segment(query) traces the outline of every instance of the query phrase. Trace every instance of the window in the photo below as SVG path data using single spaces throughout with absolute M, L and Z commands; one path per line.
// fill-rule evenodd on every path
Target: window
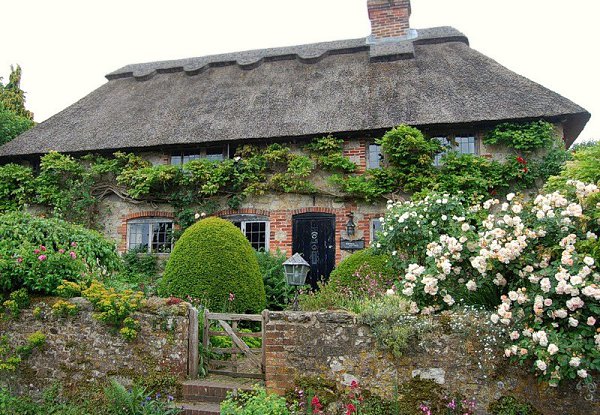
M 225 159 L 225 155 L 224 150 L 222 147 L 212 147 L 206 149 L 206 154 L 205 158 L 212 161 L 222 161 Z
M 236 215 L 224 218 L 230 221 L 241 230 L 255 250 L 263 250 L 268 251 L 269 247 L 269 242 L 270 228 L 268 218 L 264 216 L 256 215 Z
M 369 144 L 368 148 L 367 167 L 369 169 L 377 169 L 381 168 L 381 162 L 383 158 L 381 151 L 381 146 L 377 144 Z
M 439 166 L 443 164 L 442 157 L 449 152 L 452 151 L 456 152 L 460 154 L 477 154 L 476 140 L 474 136 L 451 136 L 447 137 L 435 137 L 432 139 L 437 140 L 441 143 L 444 148 L 442 152 L 437 154 L 434 159 L 434 165 Z
M 172 248 L 172 239 L 173 223 L 170 219 L 160 218 L 141 218 L 128 221 L 127 228 L 128 229 L 127 244 L 128 250 L 137 250 L 141 252 L 156 253 L 170 253 Z
M 379 218 L 375 219 L 372 219 L 371 222 L 371 241 L 376 241 L 377 239 L 377 232 L 379 232 L 381 228 L 381 222 Z
M 198 154 L 186 153 L 180 153 L 176 154 L 172 154 L 171 157 L 171 165 L 182 165 L 190 161 L 199 159 L 202 157 Z
M 228 158 L 229 150 L 228 146 L 225 147 L 221 146 L 215 146 L 202 149 L 198 149 L 190 151 L 184 152 L 180 151 L 172 153 L 171 158 L 171 165 L 182 165 L 193 160 L 204 159 L 212 161 L 221 161 Z

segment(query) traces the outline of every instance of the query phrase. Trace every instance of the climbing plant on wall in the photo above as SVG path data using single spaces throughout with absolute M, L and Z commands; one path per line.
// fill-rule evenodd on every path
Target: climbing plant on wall
M 93 227 L 100 201 L 108 195 L 115 194 L 128 202 L 137 203 L 145 201 L 171 204 L 176 210 L 176 219 L 183 229 L 193 223 L 194 213 L 200 210 L 210 214 L 225 203 L 232 208 L 238 208 L 248 196 L 273 192 L 311 194 L 326 193 L 370 202 L 374 202 L 395 193 L 413 193 L 424 195 L 432 191 L 463 192 L 465 197 L 475 199 L 517 187 L 530 188 L 538 181 L 558 172 L 568 152 L 546 136 L 552 129 L 552 124 L 537 122 L 520 126 L 502 124 L 487 134 L 498 143 L 508 143 L 510 134 L 520 137 L 513 141 L 522 149 L 546 149 L 545 156 L 537 159 L 523 150 L 501 162 L 477 156 L 450 152 L 444 156 L 439 167 L 433 165 L 434 156 L 442 150 L 438 141 L 427 138 L 418 129 L 403 125 L 391 130 L 378 140 L 388 163 L 381 168 L 355 174 L 357 166 L 343 154 L 343 139 L 331 136 L 316 138 L 302 148 L 276 143 L 263 148 L 250 145 L 241 146 L 233 159 L 214 161 L 202 159 L 191 161 L 182 166 L 153 164 L 136 154 L 115 153 L 112 157 L 89 155 L 79 158 L 52 152 L 42 157 L 40 171 L 36 176 L 31 168 L 14 164 L 0 165 L 0 212 L 21 209 L 28 203 L 44 206 L 55 216 Z M 329 173 L 329 189 L 318 188 L 312 178 L 317 171 Z

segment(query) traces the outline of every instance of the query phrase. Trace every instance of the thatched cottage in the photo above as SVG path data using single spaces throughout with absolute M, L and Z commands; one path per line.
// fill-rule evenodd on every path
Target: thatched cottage
M 329 133 L 345 139 L 344 151 L 362 170 L 379 167 L 379 149 L 373 140 L 387 130 L 402 123 L 415 126 L 435 137 L 444 137 L 457 151 L 499 157 L 494 149 L 487 148 L 480 140 L 482 132 L 500 122 L 544 119 L 555 124 L 568 146 L 576 139 L 591 115 L 586 110 L 552 91 L 505 68 L 497 62 L 470 48 L 467 37 L 452 27 L 413 29 L 409 27 L 410 0 L 367 0 L 373 34 L 362 38 L 177 60 L 128 65 L 107 75 L 108 82 L 77 102 L 0 148 L 0 160 L 33 160 L 52 150 L 75 155 L 91 152 L 110 154 L 118 150 L 140 153 L 155 163 L 176 164 L 199 158 L 218 160 L 231 157 L 240 143 L 303 142 Z M 251 197 L 236 211 L 224 209 L 216 214 L 236 222 L 255 247 L 304 253 L 318 275 L 327 275 L 345 252 L 342 240 L 351 239 L 369 245 L 385 202 L 370 205 L 329 195 L 279 194 Z M 118 241 L 122 250 L 144 245 L 150 252 L 172 230 L 172 208 L 166 205 L 130 204 L 117 198 L 107 198 L 103 223 L 106 233 Z M 346 234 L 349 214 L 356 225 L 355 235 Z

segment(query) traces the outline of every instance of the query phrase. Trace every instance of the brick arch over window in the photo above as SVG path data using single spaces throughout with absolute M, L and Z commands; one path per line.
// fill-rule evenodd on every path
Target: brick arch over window
M 228 209 L 219 211 L 213 214 L 215 216 L 222 217 L 226 216 L 237 215 L 247 214 L 252 215 L 258 215 L 268 217 L 270 217 L 270 211 L 260 209 L 246 208 L 240 209 Z
M 148 218 L 162 218 L 169 219 L 173 220 L 175 216 L 173 212 L 163 211 L 142 211 L 131 213 L 121 216 L 121 223 L 118 229 L 119 241 L 119 246 L 118 248 L 119 252 L 127 252 L 127 230 L 128 222 L 133 219 Z

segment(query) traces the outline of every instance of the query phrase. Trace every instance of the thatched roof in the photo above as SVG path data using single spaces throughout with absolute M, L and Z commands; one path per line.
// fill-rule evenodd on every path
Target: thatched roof
M 364 38 L 291 47 L 243 52 L 183 60 L 130 65 L 107 75 L 108 82 L 79 101 L 0 148 L 0 157 L 42 154 L 52 150 L 71 153 L 166 146 L 265 138 L 302 137 L 328 133 L 357 133 L 390 128 L 402 123 L 420 126 L 448 124 L 493 123 L 503 120 L 545 119 L 565 122 L 566 142 L 571 143 L 582 130 L 590 115 L 587 111 L 565 98 L 511 71 L 469 47 L 466 37 L 454 29 L 445 27 L 418 31 L 418 36 L 411 40 L 370 44 Z

